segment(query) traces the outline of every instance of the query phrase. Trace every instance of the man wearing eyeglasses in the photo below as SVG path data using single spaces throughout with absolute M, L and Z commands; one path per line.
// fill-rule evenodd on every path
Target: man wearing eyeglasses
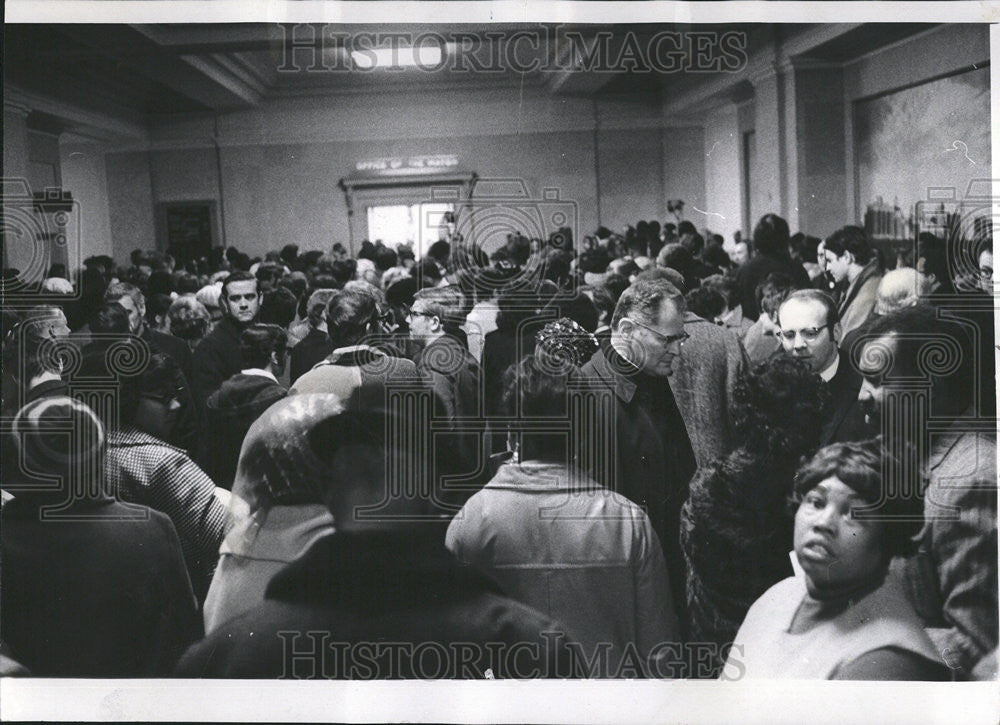
M 839 318 L 836 306 L 832 298 L 824 292 L 814 289 L 805 289 L 792 292 L 778 308 L 779 336 L 785 355 L 805 361 L 826 383 L 832 398 L 827 421 L 822 434 L 822 445 L 864 438 L 863 414 L 857 401 L 862 379 L 850 359 L 848 350 L 839 351 L 836 340 Z
M 594 397 L 598 412 L 604 410 L 606 391 L 615 406 L 612 432 L 596 427 L 583 432 L 579 441 L 581 457 L 595 479 L 645 508 L 660 541 L 666 561 L 672 594 L 683 632 L 686 627 L 686 613 L 683 558 L 679 547 L 679 516 L 696 464 L 687 430 L 668 380 L 688 335 L 685 329 L 686 304 L 680 291 L 666 279 L 637 280 L 621 296 L 612 317 L 610 348 L 597 351 L 579 372 L 591 387 L 580 394 Z
M 980 254 L 978 259 L 979 267 L 979 285 L 981 290 L 986 293 L 992 295 L 994 291 L 993 278 L 994 273 L 993 264 L 993 253 L 991 248 L 986 248 Z
M 456 285 L 444 286 L 417 291 L 407 318 L 410 337 L 419 349 L 413 358 L 418 370 L 431 384 L 438 402 L 434 418 L 447 424 L 448 432 L 437 440 L 442 453 L 434 458 L 444 464 L 441 474 L 462 477 L 442 493 L 449 503 L 459 508 L 477 491 L 481 483 L 477 470 L 478 449 L 481 442 L 480 436 L 472 430 L 463 430 L 463 422 L 480 418 L 481 380 L 480 366 L 470 352 L 460 326 L 465 322 L 464 297 Z

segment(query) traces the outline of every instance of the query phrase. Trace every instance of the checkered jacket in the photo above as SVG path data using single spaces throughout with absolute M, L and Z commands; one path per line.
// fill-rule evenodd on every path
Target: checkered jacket
M 215 569 L 221 543 L 225 535 L 226 509 L 214 494 L 215 484 L 183 451 L 133 427 L 109 431 L 106 453 L 106 475 L 113 494 L 121 501 L 141 504 L 166 514 L 171 519 L 178 534 L 195 594 L 203 601 Z

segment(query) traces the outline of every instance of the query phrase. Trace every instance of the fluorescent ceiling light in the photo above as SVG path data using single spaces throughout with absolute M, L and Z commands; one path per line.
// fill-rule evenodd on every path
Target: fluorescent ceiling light
M 442 47 L 435 45 L 423 45 L 418 47 L 377 48 L 351 51 L 351 57 L 355 66 L 364 70 L 393 67 L 400 68 L 420 66 L 427 68 L 432 68 L 440 65 L 442 58 Z

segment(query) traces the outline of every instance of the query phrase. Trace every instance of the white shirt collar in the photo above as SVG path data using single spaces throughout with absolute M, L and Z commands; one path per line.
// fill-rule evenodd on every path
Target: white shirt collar
M 279 382 L 275 376 L 270 372 L 264 369 L 254 368 L 250 368 L 241 370 L 241 374 L 248 375 L 255 375 L 265 377 L 270 379 L 277 383 Z
M 834 357 L 834 358 L 831 364 L 825 369 L 819 373 L 821 377 L 825 382 L 829 382 L 837 373 L 839 366 L 839 354 Z

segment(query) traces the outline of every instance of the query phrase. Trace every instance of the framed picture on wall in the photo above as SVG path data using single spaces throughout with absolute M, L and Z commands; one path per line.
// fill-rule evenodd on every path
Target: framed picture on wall
M 854 107 L 856 196 L 856 209 L 871 239 L 885 248 L 912 240 L 918 231 L 929 231 L 943 237 L 947 236 L 947 215 L 943 207 L 931 226 L 932 218 L 925 213 L 921 219 L 921 208 L 937 208 L 942 192 L 949 201 L 959 202 L 974 188 L 976 179 L 991 179 L 990 102 L 989 67 L 973 67 L 960 72 L 858 101 Z

